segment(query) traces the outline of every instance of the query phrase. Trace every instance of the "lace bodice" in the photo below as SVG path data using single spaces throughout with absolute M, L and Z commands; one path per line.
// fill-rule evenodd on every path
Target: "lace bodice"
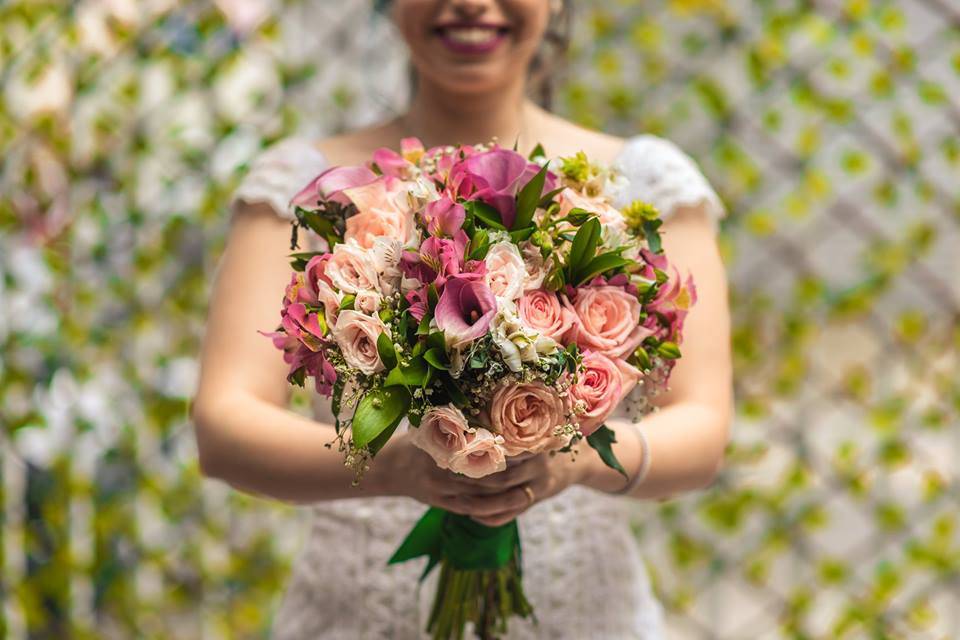
M 426 507 L 408 498 L 358 498 L 311 505 L 312 522 L 306 543 L 294 564 L 291 579 L 273 625 L 273 637 L 279 640 L 326 640 L 421 639 L 438 572 L 434 571 L 419 589 L 416 584 L 426 558 L 387 567 L 386 561 Z M 524 620 L 511 620 L 508 639 L 580 640 L 584 638 L 658 640 L 664 637 L 661 609 L 653 594 L 629 524 L 629 500 L 574 486 L 551 499 L 537 504 L 519 518 L 522 545 L 525 588 L 539 616 L 539 626 Z M 627 179 L 614 198 L 619 207 L 638 197 L 655 204 L 666 218 L 680 205 L 703 203 L 714 222 L 726 212 L 721 202 L 693 160 L 668 139 L 644 133 L 628 139 L 615 161 Z M 309 140 L 290 137 L 270 147 L 257 158 L 235 194 L 234 202 L 267 202 L 281 217 L 292 218 L 288 199 L 326 166 L 325 158 Z M 314 396 L 314 412 L 318 419 L 327 420 L 329 413 L 322 397 Z M 620 417 L 631 417 L 629 398 L 618 411 Z

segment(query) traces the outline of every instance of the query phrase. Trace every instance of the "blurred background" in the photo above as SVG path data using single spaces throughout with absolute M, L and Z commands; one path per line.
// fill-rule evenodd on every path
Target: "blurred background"
M 721 242 L 732 285 L 738 411 L 726 471 L 711 490 L 667 503 L 637 505 L 636 530 L 673 633 L 679 639 L 867 638 L 960 639 L 960 366 L 960 7 L 955 0 L 649 0 L 577 0 L 571 66 L 556 88 L 555 110 L 582 123 L 622 135 L 650 132 L 672 139 L 696 159 L 732 213 L 722 224 Z M 227 198 L 260 148 L 292 132 L 321 136 L 394 114 L 407 98 L 405 63 L 396 36 L 365 0 L 71 1 L 0 1 L 0 432 L 2 436 L 2 604 L 0 636 L 14 638 L 264 638 L 294 555 L 303 538 L 306 513 L 245 496 L 200 477 L 188 415 L 211 277 L 224 243 Z

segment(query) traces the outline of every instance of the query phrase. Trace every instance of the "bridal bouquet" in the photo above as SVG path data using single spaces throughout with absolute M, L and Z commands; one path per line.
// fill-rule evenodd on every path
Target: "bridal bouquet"
M 446 469 L 475 478 L 504 470 L 508 456 L 544 452 L 568 452 L 583 439 L 611 467 L 626 475 L 613 452 L 614 432 L 603 423 L 629 391 L 641 384 L 641 402 L 663 389 L 679 351 L 684 317 L 696 298 L 693 283 L 665 260 L 658 231 L 661 221 L 655 208 L 638 200 L 622 210 L 613 207 L 610 194 L 622 178 L 611 168 L 592 163 L 584 154 L 548 161 L 539 144 L 529 158 L 496 144 L 425 149 L 417 139 L 403 139 L 400 153 L 380 148 L 366 166 L 337 166 L 324 171 L 294 197 L 293 250 L 301 229 L 320 235 L 323 251 L 292 253 L 293 274 L 283 299 L 280 327 L 269 335 L 289 363 L 289 382 L 302 386 L 311 377 L 318 393 L 331 397 L 339 447 L 359 478 L 405 417 L 412 427 L 412 441 Z M 436 638 L 461 638 L 468 621 L 481 638 L 504 632 L 508 616 L 533 613 L 522 589 L 519 536 L 516 521 L 500 527 L 486 527 L 466 517 L 431 507 L 398 549 L 391 563 L 428 555 L 426 574 L 440 563 L 440 581 L 427 629 Z

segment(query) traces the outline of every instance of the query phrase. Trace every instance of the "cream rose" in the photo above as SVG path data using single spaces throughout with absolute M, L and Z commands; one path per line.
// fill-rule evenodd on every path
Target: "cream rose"
M 571 401 L 582 403 L 583 412 L 577 416 L 581 432 L 586 436 L 592 434 L 614 411 L 619 403 L 635 385 L 640 375 L 638 370 L 619 359 L 611 359 L 597 352 L 586 352 L 582 359 L 582 368 L 575 383 L 568 388 Z
M 332 332 L 335 340 L 340 348 L 347 363 L 353 367 L 368 375 L 384 370 L 384 366 L 380 359 L 377 347 L 377 339 L 381 333 L 390 334 L 389 330 L 377 316 L 369 316 L 354 310 L 345 310 L 340 312 Z
M 509 241 L 503 241 L 491 245 L 485 259 L 487 285 L 498 299 L 509 300 L 515 300 L 522 294 L 527 276 L 526 266 L 517 246 Z
M 559 342 L 575 323 L 576 317 L 573 311 L 563 306 L 555 293 L 543 290 L 535 290 L 524 294 L 517 304 L 519 318 L 525 326 L 543 335 L 551 338 Z
M 432 408 L 423 417 L 419 427 L 412 429 L 411 443 L 429 454 L 440 468 L 447 469 L 451 468 L 451 463 L 455 456 L 466 450 L 468 443 L 468 433 L 469 428 L 465 417 L 461 411 L 452 405 L 445 405 Z
M 504 440 L 502 436 L 494 434 L 483 428 L 479 428 L 466 434 L 467 442 L 466 446 L 452 457 L 449 466 L 449 470 L 474 478 L 480 478 L 504 470 L 506 466 L 505 454 L 502 444 Z
M 327 325 L 332 328 L 336 324 L 338 317 L 341 298 L 324 280 L 318 280 L 316 286 L 319 302 L 324 306 L 324 315 Z
M 639 325 L 641 306 L 637 298 L 617 286 L 598 286 L 577 289 L 575 302 L 564 301 L 565 306 L 573 311 L 576 317 L 576 321 L 567 338 L 570 342 L 577 342 L 582 350 L 594 350 L 611 357 L 626 357 L 652 332 Z
M 361 291 L 378 291 L 380 287 L 376 269 L 369 251 L 352 242 L 337 244 L 325 268 L 325 275 L 335 287 L 343 293 L 355 294 Z
M 564 401 L 555 390 L 547 387 L 541 382 L 518 384 L 512 380 L 508 380 L 499 386 L 491 399 L 489 415 L 492 430 L 504 437 L 503 450 L 508 455 L 518 455 L 524 453 L 537 453 L 550 448 L 563 446 L 562 440 L 553 434 L 555 429 L 566 422 L 567 411 Z

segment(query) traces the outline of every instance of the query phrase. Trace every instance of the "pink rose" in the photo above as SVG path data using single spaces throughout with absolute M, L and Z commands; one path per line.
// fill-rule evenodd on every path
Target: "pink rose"
M 494 393 L 490 405 L 490 423 L 493 430 L 504 438 L 503 449 L 507 455 L 518 455 L 522 453 L 538 453 L 549 448 L 563 446 L 561 439 L 554 435 L 555 429 L 565 423 L 567 411 L 564 401 L 554 389 L 546 387 L 542 382 L 519 384 L 510 378 L 498 387 Z
M 565 304 L 575 313 L 576 321 L 567 336 L 567 342 L 576 342 L 582 350 L 594 350 L 612 357 L 627 357 L 647 337 L 653 334 L 650 330 L 639 325 L 641 306 L 637 298 L 617 286 L 599 286 L 597 287 L 583 287 L 576 290 L 576 297 L 572 305 L 566 300 Z
M 515 300 L 522 294 L 527 274 L 526 266 L 517 246 L 509 241 L 501 241 L 490 246 L 484 261 L 486 265 L 486 280 L 487 284 L 496 297 L 505 300 Z
M 308 209 L 316 207 L 319 201 L 325 200 L 334 201 L 347 205 L 350 201 L 343 193 L 344 190 L 373 182 L 378 176 L 364 166 L 335 166 L 326 170 L 315 178 L 291 199 L 290 205 Z
M 481 337 L 486 333 L 497 310 L 496 298 L 484 282 L 473 278 L 459 276 L 448 279 L 435 309 L 435 319 L 440 330 L 444 331 L 448 346 L 458 347 Z
M 466 449 L 468 442 L 467 437 L 469 428 L 465 417 L 460 410 L 452 405 L 445 405 L 432 408 L 423 417 L 419 427 L 412 430 L 411 443 L 429 454 L 440 468 L 448 469 L 454 457 Z
M 345 310 L 340 312 L 336 325 L 332 328 L 332 334 L 342 353 L 347 364 L 368 375 L 385 370 L 384 366 L 380 359 L 376 343 L 380 334 L 385 333 L 389 334 L 389 330 L 377 316 L 368 316 L 354 310 Z
M 336 246 L 324 270 L 325 275 L 334 286 L 342 292 L 355 294 L 361 291 L 379 291 L 378 275 L 374 265 L 371 253 L 357 245 L 350 243 L 341 243 Z
M 590 351 L 583 355 L 582 368 L 575 383 L 569 388 L 570 400 L 583 402 L 586 412 L 578 415 L 580 429 L 584 436 L 589 436 L 611 415 L 619 403 L 635 385 L 640 375 L 638 370 L 619 359 L 613 360 L 597 352 Z
M 523 295 L 518 303 L 518 315 L 525 326 L 543 335 L 551 338 L 559 342 L 562 338 L 572 327 L 576 319 L 575 314 L 568 308 L 562 307 L 555 293 L 541 289 L 529 292 Z
M 372 315 L 378 311 L 381 304 L 382 299 L 379 293 L 368 291 L 361 291 L 356 294 L 354 304 L 354 308 L 359 311 L 368 315 Z
M 407 183 L 392 176 L 381 176 L 372 182 L 342 191 L 357 208 L 358 213 L 346 219 L 345 240 L 355 240 L 360 246 L 368 249 L 372 247 L 375 238 L 385 236 L 405 242 L 409 239 L 414 229 L 413 215 L 407 203 Z
M 474 478 L 480 478 L 504 470 L 506 466 L 505 454 L 502 444 L 504 440 L 502 436 L 494 434 L 483 428 L 479 428 L 466 433 L 467 442 L 466 447 L 454 455 L 449 464 L 449 470 Z

